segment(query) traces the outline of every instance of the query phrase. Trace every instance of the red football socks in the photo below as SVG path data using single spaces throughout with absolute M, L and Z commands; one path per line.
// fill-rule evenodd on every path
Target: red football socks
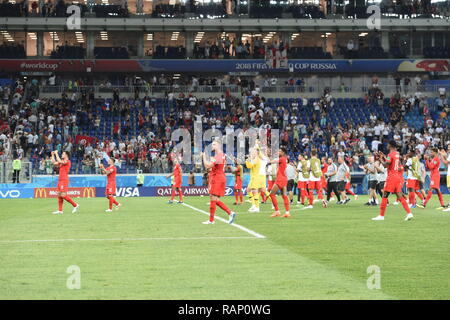
M 261 197 L 263 202 L 266 202 L 267 199 L 265 193 L 262 191 L 260 191 Z
M 278 203 L 276 197 L 276 195 L 274 194 L 270 194 L 270 197 L 273 205 L 275 209 L 275 211 L 279 211 Z
M 311 205 L 312 207 L 314 200 L 314 192 L 313 190 L 309 190 L 309 205 Z
M 442 207 L 445 206 L 443 199 L 443 197 L 441 191 L 437 191 L 438 199 L 439 197 L 440 204 Z
M 217 205 L 229 215 L 231 212 L 231 211 L 222 201 L 218 200 L 217 203 Z
M 63 210 L 63 199 L 62 197 L 58 197 L 58 210 L 61 211 Z
M 388 201 L 388 199 L 386 198 L 382 198 L 380 206 L 380 216 L 384 216 L 386 209 Z
M 282 197 L 284 202 L 284 206 L 287 213 L 289 210 L 289 199 L 287 195 L 283 195 Z
M 216 201 L 212 201 L 211 199 L 210 204 L 210 217 L 209 221 L 212 222 L 214 221 L 214 219 L 216 208 Z
M 399 200 L 401 203 L 404 209 L 408 214 L 412 212 L 411 211 L 405 198 L 403 197 L 402 196 Z
M 415 193 L 416 192 L 412 191 L 410 192 L 409 193 L 409 202 L 411 205 L 415 205 L 416 204 L 416 200 Z
M 70 197 L 66 195 L 67 196 L 63 197 L 63 199 L 70 203 L 73 207 L 76 207 L 77 205 Z

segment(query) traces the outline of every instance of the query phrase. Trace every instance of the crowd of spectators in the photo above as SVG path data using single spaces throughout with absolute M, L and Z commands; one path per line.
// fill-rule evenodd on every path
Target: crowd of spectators
M 288 14 L 292 14 L 292 18 L 303 19 L 321 19 L 325 18 L 325 12 L 323 8 L 319 5 L 311 4 L 297 3 L 288 5 L 282 1 L 260 0 L 251 1 L 249 14 L 251 18 L 281 18 L 285 16 L 288 17 Z
M 251 42 L 247 41 L 243 42 L 235 38 L 231 38 L 227 36 L 211 43 L 208 41 L 203 45 L 196 43 L 194 45 L 193 54 L 193 58 L 198 59 L 226 59 L 230 58 L 245 59 L 264 59 L 270 52 L 275 47 L 281 55 L 285 50 L 289 56 L 290 51 L 289 46 L 282 41 L 271 44 L 264 43 L 261 37 L 254 37 Z
M 0 47 L 0 58 L 10 59 L 13 58 L 25 58 L 26 56 L 25 48 L 24 48 L 23 44 L 19 44 L 15 42 L 9 43 L 11 42 L 4 42 Z
M 185 59 L 186 57 L 186 48 L 182 46 L 173 46 L 165 47 L 160 45 L 156 46 L 156 47 L 152 57 L 155 59 Z
M 195 17 L 208 18 L 206 17 L 222 18 L 227 16 L 227 14 L 231 14 L 233 10 L 231 7 L 233 0 L 224 0 L 220 3 L 203 3 L 191 0 L 187 0 L 186 4 L 178 3 L 180 4 L 160 3 L 156 4 L 154 9 L 152 12 L 152 17 L 173 18 L 181 18 L 186 17 L 186 13 L 191 17 Z
M 0 156 L 2 161 L 10 160 L 13 155 L 28 159 L 35 164 L 35 173 L 48 173 L 53 170 L 49 161 L 50 151 L 55 150 L 71 152 L 78 173 L 97 173 L 99 163 L 105 152 L 114 156 L 117 167 L 139 168 L 146 172 L 158 173 L 167 172 L 171 169 L 170 151 L 174 147 L 169 138 L 175 128 L 186 128 L 192 132 L 194 123 L 200 117 L 204 129 L 218 130 L 224 133 L 237 129 L 262 128 L 270 130 L 278 128 L 281 132 L 281 144 L 287 146 L 291 157 L 310 152 L 312 148 L 318 149 L 320 156 L 345 155 L 353 170 L 359 170 L 359 165 L 365 162 L 370 152 L 385 149 L 388 139 L 396 139 L 402 146 L 402 154 L 412 148 L 423 154 L 428 147 L 445 145 L 450 142 L 447 119 L 450 110 L 445 93 L 434 100 L 433 106 L 428 105 L 428 99 L 419 92 L 410 93 L 398 92 L 390 97 L 384 108 L 389 107 L 389 121 L 377 117 L 375 112 L 371 113 L 369 123 L 355 123 L 349 120 L 334 125 L 329 115 L 336 106 L 335 100 L 327 89 L 319 99 L 296 99 L 288 105 L 269 106 L 255 81 L 235 79 L 242 89 L 241 96 L 228 94 L 206 98 L 198 98 L 192 93 L 178 93 L 168 92 L 165 99 L 158 99 L 148 96 L 133 99 L 114 94 L 112 101 L 108 103 L 103 99 L 94 97 L 93 92 L 66 92 L 60 98 L 44 99 L 28 96 L 22 98 L 25 86 L 20 81 L 0 89 L 0 95 L 9 108 L 0 110 Z M 369 93 L 364 99 L 366 107 L 383 108 L 384 95 L 378 87 L 378 80 L 373 79 Z M 404 118 L 414 109 L 423 116 L 423 125 L 419 128 L 409 127 Z M 114 122 L 109 132 L 101 131 L 100 122 L 105 119 Z M 192 84 L 202 83 L 217 84 L 210 79 L 199 79 L 194 77 L 190 80 Z M 92 140 L 83 144 L 76 140 L 78 135 L 91 135 Z M 36 88 L 40 83 L 33 78 L 27 86 Z M 201 172 L 201 167 L 188 166 L 183 169 Z M 156 77 L 156 83 L 167 83 L 169 78 Z M 305 114 L 311 114 L 308 121 L 302 121 Z M 82 84 L 85 80 L 79 79 L 71 82 Z M 432 117 L 433 111 L 438 111 L 439 117 Z M 268 78 L 269 86 L 272 79 Z
M 94 47 L 94 55 L 96 59 L 129 59 L 129 53 L 127 48 L 123 46 L 121 47 Z
M 433 3 L 431 3 L 431 0 L 398 0 L 394 2 L 393 0 L 384 0 L 380 2 L 380 6 L 382 13 L 386 13 L 391 15 L 396 14 L 402 18 L 410 18 L 419 16 L 423 18 L 427 17 L 431 17 L 431 15 L 440 15 L 447 16 L 450 12 L 450 1 L 444 1 Z
M 81 44 L 77 46 L 69 45 L 68 45 L 66 41 L 66 44 L 62 46 L 57 46 L 51 53 L 51 58 L 54 59 L 84 59 L 86 50 L 85 49 Z

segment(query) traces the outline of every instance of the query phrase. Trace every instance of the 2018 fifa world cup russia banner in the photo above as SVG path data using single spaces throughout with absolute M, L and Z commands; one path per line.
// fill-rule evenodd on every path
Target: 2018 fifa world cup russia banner
M 67 194 L 71 197 L 73 197 L 78 198 L 76 197 L 89 198 L 96 197 L 96 188 L 92 187 L 88 187 L 86 188 L 69 188 Z M 58 197 L 58 193 L 57 188 L 35 188 L 34 191 L 34 198 L 56 198 Z
M 68 60 L 46 59 L 0 59 L 0 69 L 6 72 L 44 72 L 51 73 L 56 72 L 63 73 L 84 72 L 88 70 L 93 73 L 99 72 L 196 72 L 200 70 L 204 72 L 262 72 L 285 71 L 289 69 L 295 72 L 307 72 L 316 73 L 325 72 L 329 73 L 340 72 L 358 72 L 362 73 L 371 72 L 450 72 L 450 60 L 446 59 L 357 59 L 353 60 L 335 59 L 288 59 L 287 68 L 274 68 L 263 59 L 226 59 L 220 60 L 212 59 L 208 60 L 200 59 L 149 59 L 107 60 L 80 60 L 72 59 Z

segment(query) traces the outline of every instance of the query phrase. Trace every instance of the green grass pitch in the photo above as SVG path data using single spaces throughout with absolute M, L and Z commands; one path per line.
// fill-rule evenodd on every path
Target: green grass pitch
M 262 213 L 247 213 L 248 205 L 233 207 L 238 214 L 236 223 L 266 237 L 259 238 L 248 232 L 219 221 L 214 225 L 202 225 L 208 215 L 179 204 L 166 204 L 167 198 L 120 198 L 124 206 L 118 211 L 104 213 L 107 202 L 104 198 L 79 199 L 80 211 L 73 215 L 66 202 L 64 215 L 51 215 L 57 206 L 56 199 L 24 199 L 0 200 L 0 299 L 450 299 L 449 251 L 450 245 L 450 215 L 434 209 L 438 204 L 434 198 L 427 209 L 412 209 L 416 219 L 406 222 L 401 206 L 388 206 L 385 221 L 371 221 L 378 213 L 378 207 L 364 207 L 366 196 L 345 206 L 338 206 L 333 203 L 326 210 L 317 203 L 314 209 L 303 211 L 297 206 L 292 207 L 292 218 L 270 218 L 270 204 L 261 205 Z M 68 289 L 66 283 L 71 274 L 67 273 L 67 268 L 73 265 L 80 267 L 80 289 Z M 373 265 L 380 267 L 380 289 L 369 289 L 367 268 Z M 185 197 L 186 204 L 208 212 L 207 197 Z M 231 206 L 235 198 L 229 197 L 223 201 Z M 218 208 L 218 216 L 226 218 L 225 214 Z

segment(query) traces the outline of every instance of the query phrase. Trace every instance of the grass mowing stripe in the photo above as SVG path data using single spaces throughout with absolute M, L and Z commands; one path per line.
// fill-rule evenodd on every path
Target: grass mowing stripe
M 234 227 L 235 227 L 254 236 L 254 237 L 264 239 L 262 238 L 266 238 L 265 236 L 258 233 L 254 231 L 242 226 L 234 223 L 230 225 Z M 192 209 L 198 212 L 205 214 L 209 216 L 210 214 L 207 212 L 203 210 L 197 208 L 185 203 L 183 203 L 183 205 Z M 228 221 L 220 217 L 216 216 L 215 219 L 216 219 L 223 222 L 228 224 Z
M 243 237 L 238 236 L 236 237 L 170 237 L 160 238 L 156 237 L 146 238 L 100 238 L 96 239 L 94 238 L 90 239 L 86 238 L 74 239 L 44 239 L 22 240 L 0 240 L 0 244 L 17 243 L 22 243 L 45 242 L 51 242 L 84 241 L 140 241 L 163 240 L 210 240 L 233 239 L 258 239 L 255 237 Z
M 370 219 L 378 214 L 379 208 L 362 206 L 368 199 L 364 197 L 343 207 L 334 205 L 327 209 L 318 206 L 311 210 L 293 212 L 291 219 L 271 219 L 264 214 L 241 214 L 249 208 L 250 204 L 233 208 L 238 214 L 238 223 L 266 236 L 264 241 L 224 239 L 219 240 L 143 241 L 86 241 L 11 243 L 0 244 L 0 298 L 8 299 L 232 299 L 449 299 L 448 267 L 449 216 L 433 209 L 438 205 L 436 197 L 431 200 L 429 209 L 412 209 L 416 219 L 407 223 L 403 220 L 405 211 L 397 206 L 389 207 L 385 222 L 375 222 Z M 165 198 L 121 198 L 124 208 L 113 214 L 103 214 L 108 202 L 101 198 L 79 198 L 82 209 L 78 215 L 69 214 L 56 217 L 50 214 L 55 204 L 54 199 L 17 199 L 0 201 L 0 241 L 38 239 L 79 239 L 242 237 L 257 238 L 218 221 L 213 227 L 207 227 L 201 224 L 205 217 L 188 207 L 164 205 Z M 80 266 L 82 277 L 81 290 L 68 290 L 66 268 L 72 265 Z M 371 290 L 365 285 L 371 274 L 367 272 L 368 266 L 380 266 L 381 290 Z M 188 203 L 197 208 L 209 211 L 204 197 L 189 197 Z M 233 197 L 224 197 L 223 203 L 232 206 Z M 217 215 L 227 220 L 226 214 L 219 210 Z

